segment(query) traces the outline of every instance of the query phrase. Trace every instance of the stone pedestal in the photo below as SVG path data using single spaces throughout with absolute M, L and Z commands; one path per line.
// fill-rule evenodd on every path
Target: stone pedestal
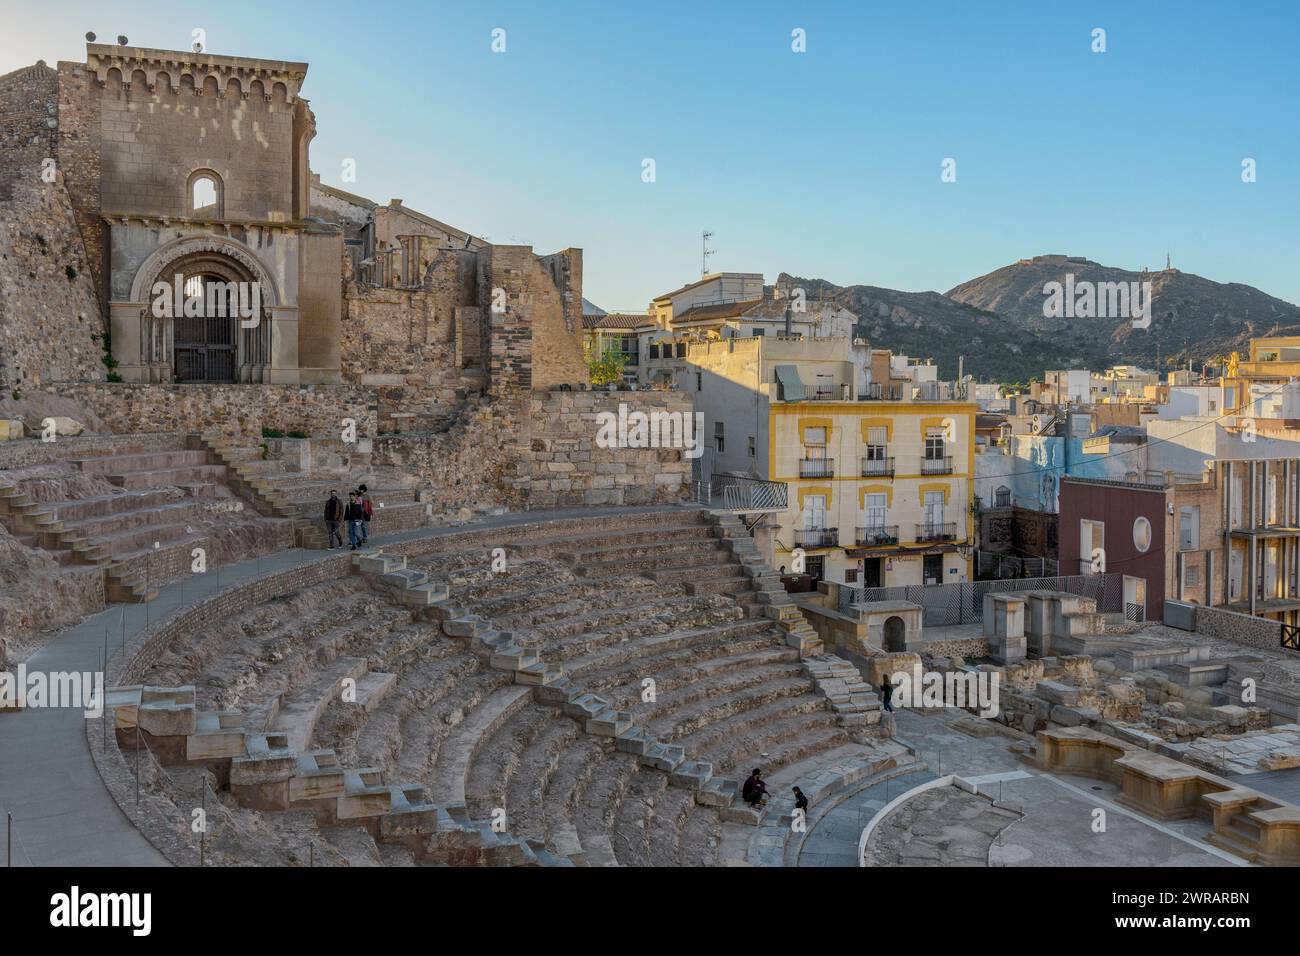
M 923 610 L 921 606 L 905 601 L 884 601 L 855 604 L 851 606 L 860 623 L 866 624 L 867 640 L 871 646 L 887 652 L 920 652 L 923 642 Z
M 1000 664 L 1015 663 L 1024 660 L 1027 655 L 1027 643 L 1025 633 L 1025 601 L 1022 595 L 1011 593 L 986 593 L 983 600 L 983 633 L 988 643 L 991 657 Z

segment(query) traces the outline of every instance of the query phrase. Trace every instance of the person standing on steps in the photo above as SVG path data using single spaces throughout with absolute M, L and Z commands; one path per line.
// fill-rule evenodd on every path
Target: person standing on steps
M 336 538 L 340 547 L 344 546 L 340 531 L 340 524 L 344 519 L 344 504 L 338 497 L 336 490 L 331 490 L 329 499 L 325 502 L 324 519 L 328 534 L 328 540 L 327 549 L 333 549 Z
M 892 714 L 894 711 L 891 700 L 894 686 L 890 681 L 890 677 L 886 674 L 882 676 L 880 688 L 883 704 L 885 712 Z
M 806 821 L 808 806 L 808 801 L 806 797 L 798 786 L 794 786 L 792 789 L 795 796 L 795 810 L 803 810 Z
M 360 484 L 358 488 L 358 500 L 362 505 L 364 514 L 361 527 L 361 544 L 364 545 L 368 542 L 369 524 L 373 516 L 373 508 L 371 500 L 368 494 L 368 490 L 366 484 Z
M 357 492 L 349 492 L 349 501 L 345 513 L 345 520 L 347 521 L 350 549 L 357 550 L 361 543 L 361 527 L 364 516 L 364 508 L 357 498 Z

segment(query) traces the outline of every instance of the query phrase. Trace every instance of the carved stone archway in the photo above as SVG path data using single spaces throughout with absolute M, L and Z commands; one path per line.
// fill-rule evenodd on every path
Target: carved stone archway
M 892 615 L 885 620 L 883 626 L 883 647 L 886 652 L 900 652 L 907 649 L 906 624 L 900 616 Z
M 179 274 L 183 281 L 199 275 L 210 281 L 257 284 L 262 308 L 251 328 L 238 321 L 229 333 L 233 350 L 233 367 L 224 380 L 252 383 L 268 381 L 276 345 L 273 312 L 282 310 L 283 294 L 273 274 L 266 268 L 252 249 L 235 239 L 214 235 L 181 237 L 156 248 L 135 271 L 128 302 L 112 302 L 113 352 L 127 381 L 171 382 L 188 362 L 177 363 L 176 320 L 170 315 L 154 315 L 155 286 L 161 282 L 172 288 Z M 296 357 L 296 323 L 291 323 L 291 349 L 284 350 Z
M 137 270 L 132 286 L 130 302 L 150 302 L 150 292 L 157 281 L 171 281 L 176 263 L 182 260 L 232 268 L 232 263 L 242 267 L 242 274 L 259 283 L 262 289 L 263 304 L 269 307 L 278 306 L 282 300 L 279 287 L 271 273 L 267 271 L 252 249 L 240 242 L 228 237 L 207 235 L 179 238 L 161 246 L 148 256 Z

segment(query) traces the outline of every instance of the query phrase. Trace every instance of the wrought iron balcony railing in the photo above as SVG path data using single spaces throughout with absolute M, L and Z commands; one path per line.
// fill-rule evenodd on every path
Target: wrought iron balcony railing
M 834 477 L 834 460 L 826 458 L 810 459 L 800 459 L 799 472 L 801 478 L 829 478 Z
M 925 522 L 916 525 L 916 542 L 952 541 L 956 539 L 957 533 L 957 522 Z
M 901 401 L 901 389 L 886 387 L 879 383 L 871 383 L 858 396 L 858 400 L 863 401 L 875 400 L 882 401 Z
M 861 459 L 861 477 L 893 477 L 895 471 L 894 458 L 865 458 Z
M 856 529 L 855 543 L 861 547 L 879 547 L 899 544 L 898 526 L 877 525 L 866 527 L 860 527 Z
M 946 456 L 941 458 L 923 458 L 921 462 L 921 474 L 926 475 L 951 474 L 953 471 L 953 460 L 951 456 Z
M 801 529 L 794 532 L 795 543 L 797 547 L 808 548 L 838 547 L 838 529 Z
M 774 482 L 742 476 L 714 475 L 705 487 L 708 500 L 701 503 L 740 513 L 776 512 L 786 510 L 788 506 L 788 485 L 784 482 Z

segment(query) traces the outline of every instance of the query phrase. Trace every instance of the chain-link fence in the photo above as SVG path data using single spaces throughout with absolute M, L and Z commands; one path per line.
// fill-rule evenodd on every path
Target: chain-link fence
M 982 622 L 984 594 L 1020 591 L 1042 590 L 1066 592 L 1095 600 L 1098 613 L 1124 613 L 1122 574 L 1107 574 L 1021 578 L 936 585 L 919 585 L 873 588 L 856 588 L 845 586 L 839 589 L 840 610 L 846 614 L 852 604 L 885 601 L 905 601 L 921 606 L 923 610 L 923 625 L 928 627 L 961 625 Z

